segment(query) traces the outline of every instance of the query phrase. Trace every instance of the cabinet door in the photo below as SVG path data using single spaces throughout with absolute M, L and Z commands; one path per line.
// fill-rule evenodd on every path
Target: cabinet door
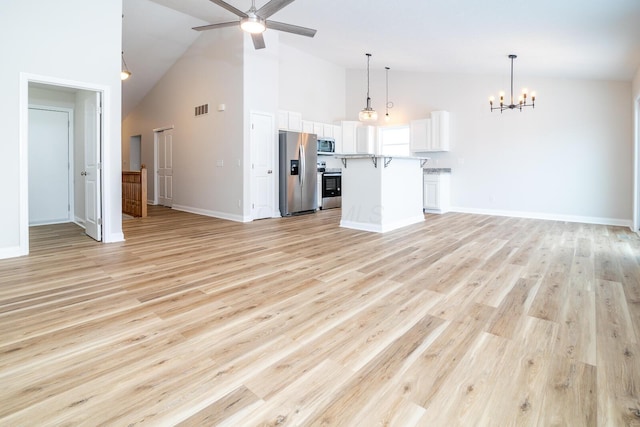
M 376 134 L 375 136 L 376 126 L 361 126 L 356 128 L 356 149 L 358 154 L 375 154 Z
M 327 138 L 335 138 L 334 131 L 334 126 L 332 125 L 327 124 L 323 124 L 323 136 Z
M 322 123 L 313 122 L 314 133 L 319 137 L 326 137 L 326 135 L 324 133 L 324 127 Z
M 288 122 L 289 120 L 287 111 L 279 110 L 278 113 L 278 128 L 281 130 L 288 130 L 288 126 L 289 126 Z
M 302 120 L 302 132 L 307 133 L 314 133 L 314 129 L 313 122 L 304 120 Z
M 288 122 L 289 130 L 293 131 L 302 132 L 302 114 L 297 112 L 288 112 Z
M 335 152 L 337 154 L 341 154 L 345 151 L 343 151 L 342 136 L 342 127 L 337 125 L 333 126 L 334 133 L 334 137 L 336 145 Z
M 439 187 L 437 179 L 436 180 L 425 178 L 424 181 L 424 209 L 439 209 Z
M 432 124 L 431 131 L 431 136 L 432 144 L 430 148 L 431 151 L 449 151 L 449 113 L 446 111 L 435 111 L 431 113 L 431 120 Z
M 419 120 L 414 120 L 410 122 L 410 152 L 423 152 L 430 151 L 432 134 L 431 127 L 431 119 L 421 119 Z
M 342 123 L 342 148 L 344 154 L 356 154 L 356 149 L 357 133 L 356 131 L 360 124 L 359 122 L 346 121 Z

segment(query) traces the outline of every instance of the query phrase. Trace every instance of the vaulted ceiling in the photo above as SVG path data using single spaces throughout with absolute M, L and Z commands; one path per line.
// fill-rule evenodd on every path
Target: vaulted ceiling
M 395 70 L 454 73 L 503 74 L 509 70 L 508 54 L 517 53 L 516 71 L 520 74 L 593 79 L 630 80 L 640 65 L 640 0 L 405 0 L 401 1 L 377 0 L 297 0 L 272 16 L 274 20 L 317 29 L 316 37 L 310 38 L 281 33 L 280 41 L 346 68 L 364 68 L 366 64 L 365 52 L 372 52 L 371 69 L 388 66 Z M 124 0 L 123 47 L 127 64 L 134 75 L 123 87 L 123 118 L 199 35 L 190 27 L 238 19 L 234 15 L 208 0 Z M 227 0 L 237 8 L 246 12 L 251 5 L 250 0 Z M 256 7 L 260 8 L 268 0 L 256 0 Z

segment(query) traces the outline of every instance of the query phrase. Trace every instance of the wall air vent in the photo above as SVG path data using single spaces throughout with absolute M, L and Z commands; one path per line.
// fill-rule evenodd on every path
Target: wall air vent
M 195 117 L 203 115 L 208 114 L 209 107 L 208 104 L 203 104 L 205 105 L 196 106 L 195 109 Z

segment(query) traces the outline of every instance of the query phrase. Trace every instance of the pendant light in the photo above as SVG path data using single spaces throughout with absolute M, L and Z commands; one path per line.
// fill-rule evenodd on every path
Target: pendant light
M 388 73 L 390 69 L 390 67 L 385 67 L 386 73 L 386 108 L 385 121 L 388 122 L 392 119 L 391 118 L 389 114 L 389 109 L 394 107 L 393 106 L 393 102 L 391 102 L 390 103 L 388 94 L 389 92 L 389 84 Z
M 121 76 L 121 80 L 125 80 L 129 78 L 129 77 L 133 74 L 129 71 L 124 58 L 124 53 L 122 50 L 121 55 L 122 63 Z
M 376 111 L 372 109 L 371 104 L 371 99 L 369 95 L 369 67 L 371 54 L 366 52 L 367 60 L 367 90 L 366 107 L 360 111 L 359 116 L 359 120 L 365 122 L 370 122 L 377 121 L 378 115 Z
M 529 107 L 535 108 L 535 102 L 536 96 L 535 92 L 532 92 L 530 97 L 532 102 L 528 105 L 527 100 L 528 91 L 526 88 L 522 90 L 522 95 L 518 98 L 518 102 L 514 104 L 513 91 L 513 62 L 517 55 L 513 54 L 508 55 L 511 61 L 511 85 L 510 102 L 508 105 L 504 103 L 504 92 L 500 92 L 499 96 L 500 100 L 499 106 L 494 107 L 493 104 L 496 98 L 490 95 L 489 99 L 491 111 L 498 110 L 502 113 L 505 109 L 517 109 L 521 111 L 523 107 Z

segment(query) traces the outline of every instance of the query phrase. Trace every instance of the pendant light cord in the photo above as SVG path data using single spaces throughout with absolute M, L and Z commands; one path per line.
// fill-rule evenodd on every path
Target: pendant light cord
M 370 90 L 369 92 L 370 86 L 370 74 L 369 76 L 370 70 L 370 60 L 371 54 L 369 53 L 367 53 L 367 79 L 367 108 L 371 107 L 370 106 Z

